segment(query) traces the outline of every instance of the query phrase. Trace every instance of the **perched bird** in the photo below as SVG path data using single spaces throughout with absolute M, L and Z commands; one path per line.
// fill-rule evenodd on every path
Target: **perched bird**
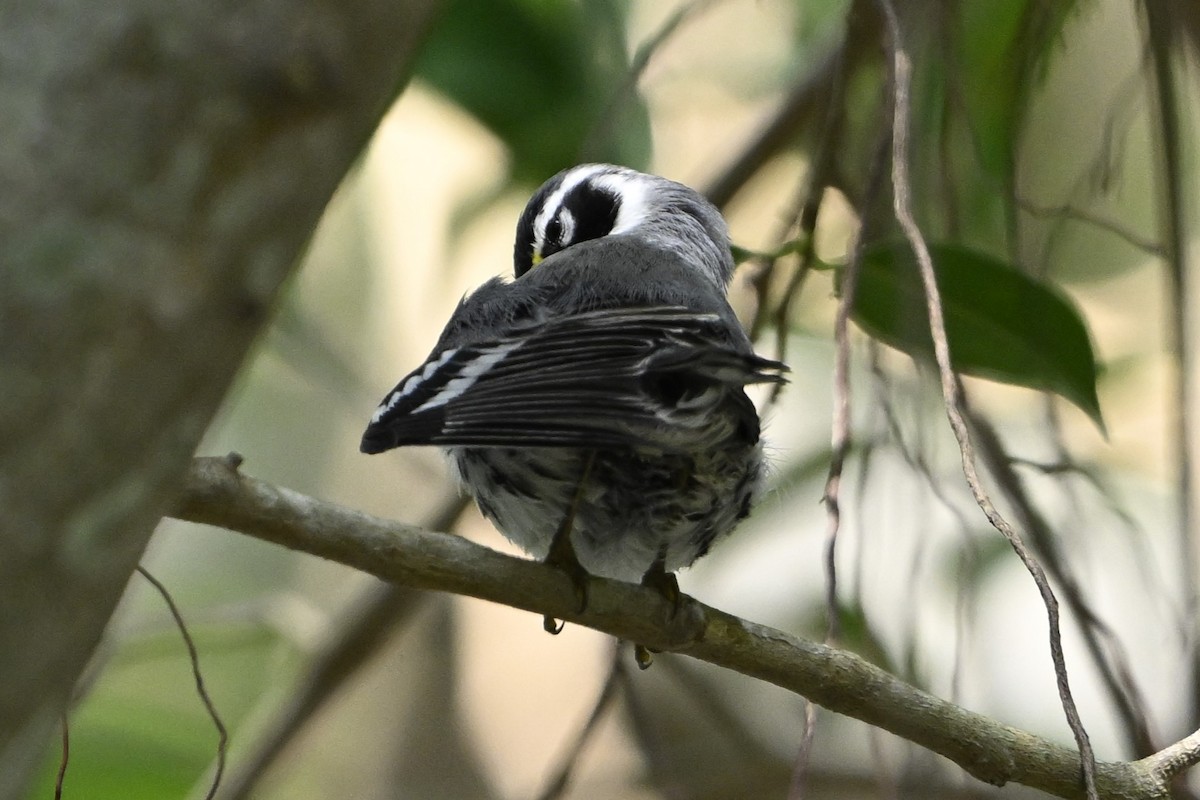
M 782 381 L 783 364 L 758 357 L 728 303 L 726 291 L 734 269 L 726 225 L 718 210 L 695 191 L 676 182 L 609 164 L 576 165 L 552 177 L 531 197 L 516 230 L 514 281 L 494 278 L 460 301 L 428 359 L 385 396 L 362 437 L 361 451 L 374 454 L 403 445 L 441 445 L 483 513 L 506 536 L 531 554 L 571 571 L 579 587 L 589 574 L 657 585 L 670 595 L 675 570 L 690 565 L 749 513 L 764 472 L 759 416 L 744 390 L 746 384 Z

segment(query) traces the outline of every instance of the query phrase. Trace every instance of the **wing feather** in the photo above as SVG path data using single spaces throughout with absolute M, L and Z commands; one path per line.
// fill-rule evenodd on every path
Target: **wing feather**
M 738 392 L 748 383 L 781 381 L 785 366 L 732 346 L 721 318 L 676 307 L 607 310 L 553 318 L 502 337 L 436 352 L 394 388 L 377 410 L 361 441 L 363 452 L 377 452 L 401 445 L 423 444 L 502 447 L 545 446 L 629 446 L 644 444 L 669 447 L 671 428 L 699 424 L 709 409 L 698 397 L 719 399 L 722 393 L 700 392 L 695 386 Z

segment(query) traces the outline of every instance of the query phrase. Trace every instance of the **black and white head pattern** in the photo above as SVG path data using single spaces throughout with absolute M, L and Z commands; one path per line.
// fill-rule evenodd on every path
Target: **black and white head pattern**
M 563 171 L 546 182 L 532 197 L 519 220 L 514 248 L 515 275 L 518 279 L 549 257 L 575 244 L 609 235 L 635 234 L 657 244 L 679 250 L 720 285 L 726 285 L 733 269 L 727 230 L 720 212 L 695 191 L 673 181 L 618 166 L 603 164 L 585 164 Z

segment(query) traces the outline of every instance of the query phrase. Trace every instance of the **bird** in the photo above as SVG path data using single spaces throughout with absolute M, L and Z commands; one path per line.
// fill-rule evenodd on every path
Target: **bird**
M 744 387 L 752 384 L 784 382 L 785 364 L 756 355 L 726 296 L 735 269 L 726 222 L 719 211 L 697 191 L 665 178 L 610 164 L 583 164 L 560 171 L 535 191 L 518 220 L 513 253 L 514 279 L 493 278 L 459 301 L 428 358 L 384 396 L 363 433 L 360 451 L 374 455 L 403 445 L 442 446 L 454 471 L 481 511 L 507 538 L 534 557 L 564 569 L 576 583 L 584 610 L 589 575 L 657 586 L 666 597 L 679 597 L 674 572 L 692 564 L 747 517 L 763 486 L 766 469 L 759 416 Z

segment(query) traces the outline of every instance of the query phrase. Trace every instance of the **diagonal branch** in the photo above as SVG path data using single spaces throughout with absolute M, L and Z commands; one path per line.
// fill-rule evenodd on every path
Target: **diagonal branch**
M 1130 753 L 1138 757 L 1154 753 L 1155 747 L 1146 705 L 1132 676 L 1132 668 L 1120 642 L 1089 602 L 1068 560 L 1060 554 L 1054 531 L 1033 502 L 1010 461 L 997 431 L 986 418 L 966 406 L 966 418 L 978 447 L 978 452 L 1002 494 L 1011 504 L 1015 515 L 1029 536 L 1048 573 L 1061 589 L 1065 604 L 1075 617 L 1085 645 L 1123 728 Z
M 1137 763 L 1147 766 L 1162 779 L 1169 782 L 1171 778 L 1190 766 L 1200 762 L 1200 729 L 1180 741 Z
M 1017 782 L 1066 798 L 1082 797 L 1077 752 L 942 700 L 911 686 L 857 656 L 729 615 L 685 596 L 673 614 L 672 605 L 653 589 L 599 578 L 591 579 L 588 610 L 578 613 L 575 589 L 565 574 L 543 564 L 500 554 L 458 537 L 380 519 L 244 476 L 231 459 L 203 458 L 194 462 L 172 515 L 185 520 L 224 527 L 363 570 L 382 579 L 415 589 L 453 592 L 563 619 L 658 649 L 675 651 L 783 687 L 827 708 L 874 725 L 945 756 L 982 781 L 995 785 Z M 1097 764 L 1097 785 L 1104 797 L 1125 800 L 1168 797 L 1169 779 L 1200 760 L 1200 750 L 1177 746 L 1140 762 Z
M 891 0 L 880 0 L 887 21 L 889 54 L 892 61 L 891 79 L 893 96 L 892 167 L 894 213 L 915 256 L 924 289 L 930 331 L 947 417 L 960 450 L 963 473 L 975 501 L 990 523 L 1008 542 L 1034 580 L 1047 612 L 1051 655 L 1059 693 L 1064 712 L 1079 749 L 1083 783 L 1089 800 L 1098 799 L 1095 756 L 1072 694 L 1061 639 L 1059 604 L 1042 566 L 1028 549 L 1023 538 L 998 511 L 978 476 L 974 447 L 965 419 L 961 384 L 953 369 L 938 286 L 930 251 L 913 213 L 910 181 L 908 175 L 908 140 L 912 62 L 903 44 L 898 16 Z

